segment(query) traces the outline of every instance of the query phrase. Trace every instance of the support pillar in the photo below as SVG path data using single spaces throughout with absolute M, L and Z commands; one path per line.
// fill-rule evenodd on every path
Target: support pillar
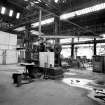
M 75 47 L 75 58 L 77 58 L 78 47 Z
M 31 25 L 29 24 L 26 25 L 25 38 L 26 49 L 25 58 L 26 62 L 31 62 L 31 56 L 32 44 L 30 35 L 30 31 Z
M 40 8 L 39 13 L 39 32 L 41 36 L 41 22 L 42 14 L 42 10 Z
M 71 58 L 74 58 L 74 38 L 72 38 L 71 50 Z
M 54 20 L 54 34 L 57 35 L 59 34 L 59 24 L 60 22 L 58 17 L 55 17 Z M 59 39 L 55 39 L 55 44 L 59 44 Z
M 58 46 L 54 49 L 57 49 L 55 53 L 55 66 L 61 66 L 60 52 L 60 51 L 57 50 L 62 48 L 59 47 L 61 47 L 59 43 L 60 40 L 59 39 L 55 39 L 55 46 Z M 59 34 L 59 22 L 60 22 L 58 17 L 55 17 L 54 22 L 54 34 L 57 35 Z
M 96 46 L 97 42 L 96 44 L 96 38 L 94 38 L 94 55 L 97 55 L 97 51 Z

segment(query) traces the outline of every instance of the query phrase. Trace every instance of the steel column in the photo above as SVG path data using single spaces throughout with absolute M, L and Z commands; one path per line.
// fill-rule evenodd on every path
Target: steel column
M 71 49 L 71 57 L 74 58 L 74 38 L 72 38 Z
M 96 38 L 94 38 L 94 55 L 97 55 L 97 51 L 96 46 L 97 42 L 96 44 Z

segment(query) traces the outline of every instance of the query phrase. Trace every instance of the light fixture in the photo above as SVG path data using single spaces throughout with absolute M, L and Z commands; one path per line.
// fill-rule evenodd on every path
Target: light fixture
M 20 13 L 18 12 L 16 16 L 16 19 L 19 19 L 20 17 Z
M 38 1 L 33 2 L 37 4 L 40 2 Z
M 86 8 L 72 12 L 67 13 L 60 15 L 60 20 L 65 20 L 71 18 L 75 18 L 73 17 L 83 15 L 89 13 L 90 13 L 104 9 L 105 9 L 105 3 L 100 3 L 102 4 L 99 4 Z M 41 25 L 48 24 L 52 22 L 54 22 L 54 18 L 53 17 L 42 21 L 41 24 Z M 39 23 L 40 22 L 35 22 L 37 23 L 33 23 L 32 26 L 33 27 L 38 27 Z M 55 2 L 58 2 L 60 0 L 55 0 Z
M 61 1 L 64 3 L 67 1 L 65 0 Z
M 53 22 L 54 22 L 54 18 L 51 18 L 41 21 L 41 25 L 49 24 Z M 32 24 L 31 23 L 32 27 L 36 27 L 39 26 L 39 22 L 37 22 Z
M 42 1 L 38 0 L 36 1 L 33 2 L 37 4 L 41 2 Z
M 72 18 L 76 15 L 75 12 L 69 12 L 71 13 L 67 13 L 60 16 L 60 20 L 64 20 L 70 18 Z
M 13 10 L 10 10 L 9 12 L 9 16 L 12 17 L 13 15 Z
M 39 33 L 39 31 L 31 30 L 30 32 L 34 35 L 38 35 L 36 36 L 41 35 L 45 35 L 43 33 Z
M 55 3 L 58 3 L 59 0 L 54 0 Z
M 40 2 L 41 2 L 41 0 L 37 0 Z
M 39 22 L 34 23 L 30 24 L 33 26 L 31 27 L 37 27 L 39 24 Z
M 86 8 L 72 12 L 64 14 L 63 13 L 60 17 L 60 20 L 64 20 L 69 18 L 73 18 L 75 16 L 83 15 L 89 13 L 97 11 L 104 9 L 105 9 L 105 3 L 100 3 L 102 4 L 99 4 Z
M 105 33 L 104 33 L 100 35 L 102 38 L 105 38 Z
M 1 14 L 5 14 L 6 9 L 7 8 L 3 7 L 1 9 Z
M 17 31 L 24 31 L 25 30 L 25 26 L 20 27 L 13 30 Z
M 47 19 L 41 22 L 41 25 L 49 24 L 53 22 L 54 22 L 54 18 L 51 18 Z

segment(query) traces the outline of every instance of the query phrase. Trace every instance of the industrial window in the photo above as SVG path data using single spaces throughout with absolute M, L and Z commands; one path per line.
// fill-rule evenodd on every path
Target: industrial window
M 6 10 L 5 6 L 4 8 L 3 6 L 1 9 L 1 14 L 5 14 Z
M 13 10 L 10 10 L 9 12 L 9 16 L 12 17 L 13 15 Z

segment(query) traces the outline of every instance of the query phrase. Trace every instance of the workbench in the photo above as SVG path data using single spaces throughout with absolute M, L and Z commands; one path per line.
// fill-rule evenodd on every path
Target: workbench
M 13 73 L 13 77 L 14 83 L 18 85 L 19 87 L 21 84 L 22 79 L 23 81 L 23 76 L 25 80 L 26 77 L 26 80 L 29 79 L 27 80 L 31 80 L 35 78 L 41 78 L 39 77 L 43 76 L 43 79 L 56 79 L 63 78 L 63 72 L 62 68 L 58 67 L 49 67 L 51 68 L 45 67 L 39 67 L 37 66 L 33 63 L 20 63 L 21 66 L 25 66 L 25 69 L 23 73 Z M 39 74 L 41 75 L 38 75 Z
M 25 66 L 25 72 L 23 72 L 31 78 L 34 78 L 34 75 L 37 71 L 38 73 L 38 66 L 37 66 L 33 63 L 20 63 L 21 66 Z

